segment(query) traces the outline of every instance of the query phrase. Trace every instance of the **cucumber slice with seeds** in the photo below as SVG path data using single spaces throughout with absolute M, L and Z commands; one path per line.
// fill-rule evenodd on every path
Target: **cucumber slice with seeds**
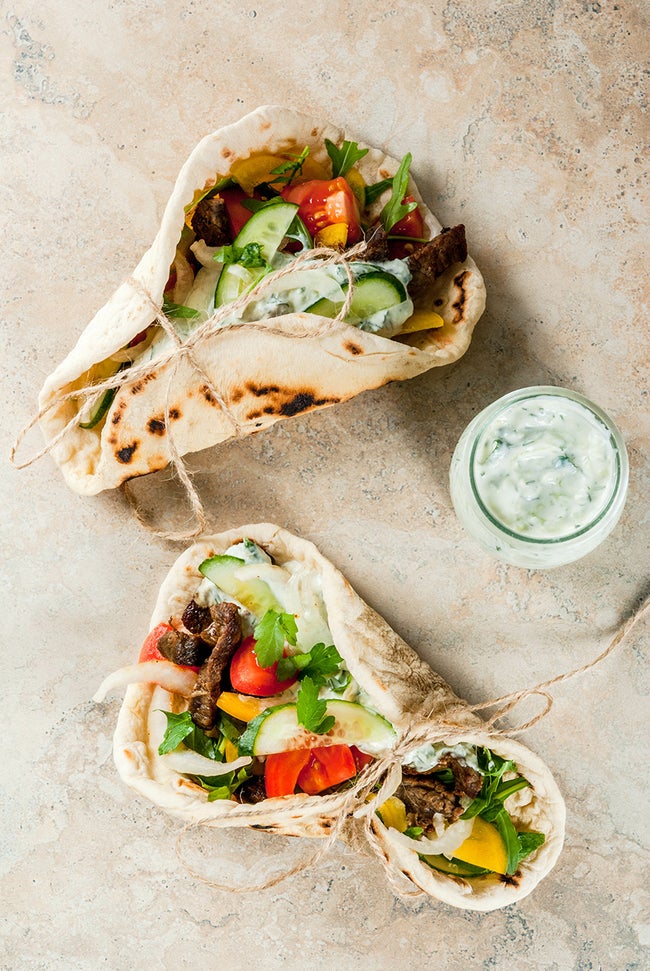
M 282 611 L 282 607 L 273 594 L 270 587 L 265 581 L 258 579 L 240 580 L 237 576 L 237 571 L 245 565 L 245 561 L 239 558 L 228 555 L 217 555 L 202 562 L 199 567 L 199 572 L 213 583 L 226 594 L 233 597 L 256 616 L 261 619 L 268 610 Z
M 291 703 L 267 709 L 249 723 L 239 742 L 240 755 L 262 756 L 300 749 L 339 744 L 353 744 L 366 754 L 375 755 L 392 747 L 396 742 L 397 734 L 386 718 L 356 703 L 333 699 L 327 701 L 326 714 L 335 718 L 335 725 L 330 731 L 322 735 L 313 734 L 297 721 L 297 704 Z
M 402 283 L 393 275 L 381 270 L 366 272 L 355 283 L 349 313 L 350 318 L 364 320 L 379 312 L 401 303 L 407 299 L 407 292 Z M 321 299 L 307 309 L 308 312 L 334 318 L 343 305 L 326 299 Z M 349 284 L 343 283 L 341 288 L 347 293 Z

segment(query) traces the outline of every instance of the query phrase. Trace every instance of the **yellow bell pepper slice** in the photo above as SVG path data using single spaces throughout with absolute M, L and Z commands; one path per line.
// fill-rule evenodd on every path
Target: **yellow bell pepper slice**
M 443 327 L 445 322 L 443 318 L 438 314 L 432 311 L 426 310 L 415 310 L 411 317 L 403 324 L 400 333 L 409 333 L 423 330 Z
M 348 223 L 337 223 L 325 227 L 316 234 L 314 241 L 316 246 L 324 246 L 336 249 L 343 249 L 347 243 L 348 233 Z
M 217 707 L 232 717 L 242 721 L 248 722 L 270 706 L 268 700 L 263 698 L 258 698 L 233 692 L 222 692 L 216 703 Z
M 507 871 L 507 851 L 501 835 L 494 825 L 477 816 L 474 820 L 474 824 L 470 836 L 452 853 L 455 859 L 504 875 Z
M 345 174 L 345 178 L 349 185 L 358 202 L 361 212 L 365 209 L 366 191 L 366 184 L 364 178 L 358 170 L 352 168 Z
M 386 827 L 393 828 L 403 833 L 407 827 L 406 810 L 405 805 L 398 797 L 391 796 L 377 809 L 377 813 Z
M 237 746 L 229 740 L 226 740 L 225 749 L 224 751 L 225 761 L 229 763 L 235 761 L 239 756 L 239 754 Z

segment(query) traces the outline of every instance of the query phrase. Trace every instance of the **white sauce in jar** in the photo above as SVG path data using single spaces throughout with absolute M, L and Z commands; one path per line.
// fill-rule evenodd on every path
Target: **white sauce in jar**
M 507 528 L 519 535 L 537 539 L 547 539 L 568 536 L 582 530 L 597 518 L 609 501 L 616 482 L 617 460 L 609 429 L 590 411 L 576 401 L 551 395 L 542 395 L 514 403 L 496 415 L 480 436 L 474 454 L 473 477 L 476 490 L 487 511 Z
M 514 565 L 529 568 L 549 568 L 572 562 L 594 550 L 614 528 L 624 507 L 628 481 L 628 464 L 625 444 L 618 429 L 602 409 L 575 391 L 549 386 L 539 386 L 513 391 L 484 408 L 468 425 L 456 446 L 450 469 L 450 489 L 454 507 L 462 524 L 486 551 Z

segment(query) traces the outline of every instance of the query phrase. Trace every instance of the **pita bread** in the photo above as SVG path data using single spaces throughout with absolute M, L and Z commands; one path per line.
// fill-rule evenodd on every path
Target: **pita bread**
M 292 313 L 208 337 L 195 351 L 194 358 L 203 375 L 185 358 L 157 365 L 159 342 L 146 349 L 152 363 L 146 376 L 118 389 L 105 420 L 89 430 L 74 425 L 51 451 L 69 486 L 81 494 L 95 494 L 137 476 L 163 468 L 171 459 L 165 416 L 172 422 L 174 448 L 181 455 L 223 442 L 234 435 L 254 433 L 286 417 L 344 402 L 361 392 L 453 362 L 465 352 L 486 301 L 482 276 L 470 258 L 449 268 L 436 282 L 429 298 L 446 323 L 440 328 L 389 339 L 309 313 Z M 324 138 L 341 145 L 345 133 L 287 108 L 266 106 L 204 138 L 193 151 L 180 172 L 153 243 L 134 270 L 130 280 L 122 284 L 86 327 L 74 348 L 46 381 L 40 395 L 41 424 L 48 443 L 79 413 L 80 404 L 73 398 L 60 402 L 60 397 L 100 379 L 99 366 L 124 348 L 154 321 L 156 308 L 162 308 L 163 295 L 185 220 L 185 211 L 200 190 L 227 176 L 233 164 L 261 152 L 277 155 L 301 151 L 307 144 L 313 164 L 329 165 Z M 398 161 L 371 147 L 357 167 L 369 185 L 396 173 Z M 428 210 L 411 178 L 408 189 L 419 205 L 431 237 L 439 233 L 442 225 Z M 379 211 L 385 197 L 374 203 Z
M 565 806 L 549 771 L 539 759 L 518 743 L 485 735 L 480 721 L 437 674 L 355 593 L 345 578 L 312 544 L 272 524 L 254 524 L 210 537 L 188 549 L 175 563 L 162 586 L 151 621 L 151 629 L 183 611 L 203 579 L 197 567 L 206 558 L 225 551 L 246 537 L 252 540 L 281 565 L 293 561 L 319 574 L 327 619 L 334 643 L 356 682 L 370 699 L 368 703 L 393 724 L 399 736 L 430 711 L 433 735 L 437 717 L 454 710 L 454 723 L 471 744 L 485 745 L 504 758 L 512 758 L 533 787 L 512 796 L 508 806 L 517 804 L 516 819 L 521 828 L 544 832 L 547 842 L 525 861 L 514 878 L 483 877 L 469 881 L 437 873 L 419 861 L 417 854 L 403 847 L 375 815 L 372 826 L 385 857 L 423 890 L 440 900 L 468 909 L 488 910 L 505 905 L 528 894 L 555 863 L 563 841 Z M 252 826 L 285 835 L 327 836 L 340 815 L 345 793 L 321 796 L 298 794 L 245 807 L 252 814 L 242 815 L 240 804 L 224 800 L 209 803 L 205 792 L 185 776 L 169 769 L 156 750 L 160 739 L 160 709 L 176 711 L 186 704 L 158 686 L 132 683 L 127 690 L 114 736 L 114 752 L 117 769 L 125 782 L 159 807 L 186 821 L 216 826 Z M 341 835 L 358 846 L 359 822 L 355 819 Z

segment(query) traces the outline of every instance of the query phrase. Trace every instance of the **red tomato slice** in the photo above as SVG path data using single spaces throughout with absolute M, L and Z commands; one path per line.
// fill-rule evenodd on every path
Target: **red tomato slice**
M 373 756 L 367 754 L 359 750 L 355 745 L 350 746 L 356 768 L 358 774 L 362 769 L 373 761 Z
M 230 665 L 230 680 L 234 690 L 241 693 L 258 697 L 267 697 L 281 693 L 298 680 L 294 677 L 280 682 L 277 677 L 277 662 L 266 668 L 260 666 L 254 650 L 255 639 L 251 636 L 244 640 L 234 655 Z
M 224 200 L 232 234 L 233 240 L 253 214 L 251 210 L 242 205 L 242 200 L 249 198 L 241 187 L 237 186 L 231 186 L 219 191 L 218 195 Z
M 146 637 L 141 649 L 139 657 L 139 662 L 150 661 L 168 661 L 158 649 L 157 644 L 164 633 L 174 630 L 168 623 L 161 623 L 154 628 Z M 188 668 L 197 672 L 201 667 L 189 665 L 178 665 L 179 667 Z
M 157 647 L 158 642 L 163 634 L 174 629 L 168 623 L 161 623 L 154 628 L 146 637 L 141 649 L 138 660 L 141 662 L 156 660 L 166 660 Z
M 348 244 L 352 245 L 362 238 L 358 203 L 347 181 L 342 176 L 332 180 L 312 180 L 285 188 L 281 194 L 285 199 L 299 206 L 299 214 L 313 238 L 318 232 L 328 226 L 345 222 L 348 226 Z
M 349 746 L 343 744 L 332 746 L 315 748 L 311 750 L 309 760 L 303 769 L 299 773 L 297 781 L 300 788 L 308 794 L 313 795 L 349 779 L 358 773 L 353 755 Z
M 427 233 L 423 218 L 419 208 L 415 208 L 392 227 L 389 232 L 389 236 L 398 236 L 411 237 L 415 239 L 422 239 Z M 391 258 L 405 258 L 423 244 L 410 240 L 391 240 L 389 242 L 389 250 Z M 414 196 L 408 195 L 403 198 L 403 203 L 415 202 Z
M 267 756 L 265 763 L 265 773 L 264 777 L 266 794 L 269 798 L 293 794 L 297 783 L 298 776 L 307 763 L 310 757 L 310 749 L 299 749 L 282 753 Z

